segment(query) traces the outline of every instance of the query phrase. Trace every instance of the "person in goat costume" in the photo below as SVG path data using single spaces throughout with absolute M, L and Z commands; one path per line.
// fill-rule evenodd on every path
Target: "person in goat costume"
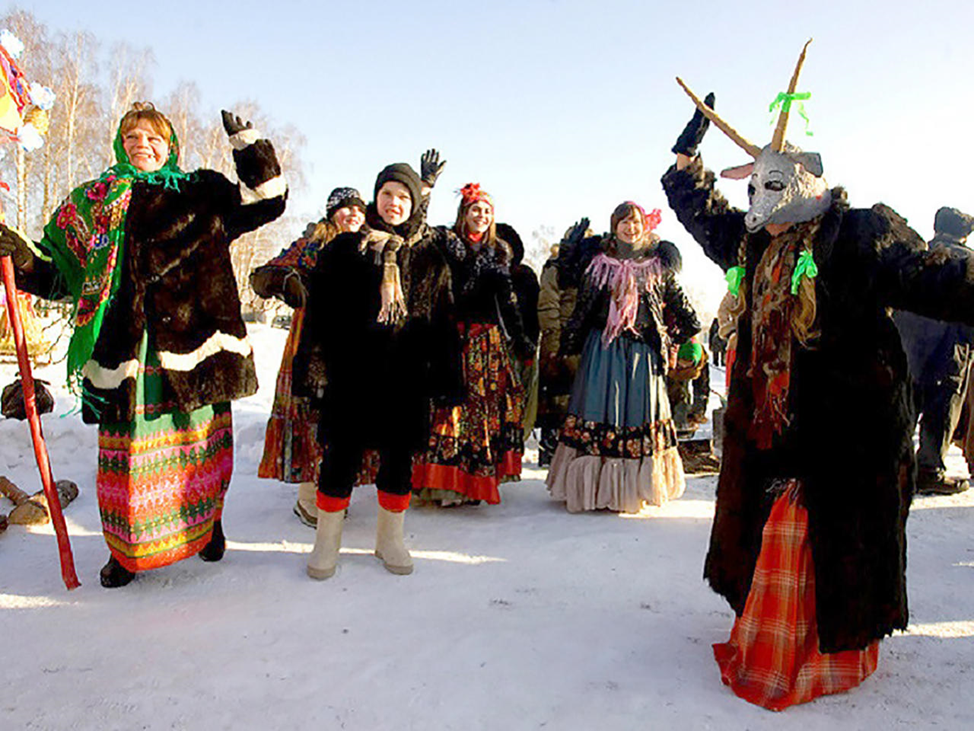
M 819 156 L 786 143 L 785 132 L 791 105 L 805 52 L 803 48 L 771 144 L 762 149 L 750 143 L 714 113 L 712 95 L 703 103 L 684 85 L 699 109 L 673 148 L 678 160 L 661 179 L 671 206 L 688 231 L 740 289 L 737 355 L 731 375 L 716 510 L 704 577 L 734 608 L 737 618 L 729 641 L 713 647 L 725 683 L 746 700 L 776 710 L 855 687 L 877 668 L 879 639 L 908 625 L 905 525 L 914 488 L 915 472 L 911 435 L 913 421 L 907 362 L 888 308 L 909 310 L 940 319 L 974 321 L 974 260 L 968 255 L 936 256 L 897 213 L 881 203 L 867 209 L 849 208 L 844 190 L 826 185 Z M 750 176 L 748 212 L 733 209 L 714 188 L 714 176 L 695 153 L 710 120 L 756 160 L 728 173 L 733 177 Z M 872 427 L 862 430 L 860 414 L 868 414 Z

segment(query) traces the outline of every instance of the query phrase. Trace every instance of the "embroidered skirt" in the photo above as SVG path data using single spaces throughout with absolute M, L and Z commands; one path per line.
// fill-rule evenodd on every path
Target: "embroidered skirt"
M 494 505 L 500 502 L 499 483 L 520 477 L 523 449 L 524 390 L 518 380 L 498 325 L 473 323 L 467 327 L 463 355 L 464 377 L 467 394 L 465 401 L 458 407 L 433 409 L 428 449 L 414 460 L 412 480 L 414 494 L 420 499 L 447 504 L 481 500 Z
M 736 619 L 728 642 L 714 645 L 713 650 L 723 680 L 739 697 L 770 710 L 780 711 L 790 706 L 810 701 L 822 695 L 837 693 L 854 688 L 875 671 L 878 661 L 879 640 L 864 649 L 827 653 L 819 652 L 815 602 L 815 579 L 808 529 L 807 510 L 796 501 L 797 483 L 793 481 L 789 489 L 776 500 L 763 530 L 761 549 L 743 614 Z
M 277 379 L 272 409 L 265 433 L 264 450 L 257 477 L 277 480 L 287 483 L 318 482 L 322 455 L 322 449 L 317 437 L 318 411 L 310 406 L 309 400 L 293 396 L 293 361 L 298 349 L 305 313 L 303 307 L 293 310 L 292 320 Z M 378 453 L 374 450 L 367 450 L 363 455 L 363 462 L 356 481 L 357 485 L 374 483 L 379 465 Z
M 601 331 L 593 329 L 587 337 L 569 403 L 568 412 L 549 470 L 547 485 L 553 498 L 564 501 L 569 512 L 605 509 L 621 512 L 637 512 L 646 504 L 659 505 L 684 494 L 685 478 L 677 447 L 677 436 L 671 417 L 660 355 L 654 347 L 623 335 L 604 346 Z
M 163 386 L 155 354 L 147 350 L 143 339 L 136 393 L 136 416 L 132 422 L 106 423 L 99 427 L 97 494 L 105 538 L 112 555 L 128 570 L 137 572 L 162 567 L 198 553 L 210 539 L 214 521 L 221 518 L 224 498 L 233 472 L 233 436 L 230 403 L 216 404 L 185 413 L 162 401 Z

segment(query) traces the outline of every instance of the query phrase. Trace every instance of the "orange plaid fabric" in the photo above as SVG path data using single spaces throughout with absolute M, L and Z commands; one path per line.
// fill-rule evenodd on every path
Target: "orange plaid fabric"
M 728 642 L 713 645 L 713 651 L 724 681 L 739 697 L 770 710 L 779 711 L 790 706 L 810 701 L 822 695 L 846 691 L 857 686 L 877 669 L 879 640 L 862 650 L 823 654 L 819 650 L 815 604 L 815 580 L 808 531 L 807 510 L 797 502 L 798 483 L 793 480 L 788 489 L 776 500 L 763 530 L 763 541 L 744 612 L 735 622 Z

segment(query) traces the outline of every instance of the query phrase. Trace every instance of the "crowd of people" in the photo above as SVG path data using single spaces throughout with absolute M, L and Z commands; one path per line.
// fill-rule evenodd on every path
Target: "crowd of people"
M 965 488 L 944 475 L 943 455 L 962 412 L 970 366 L 974 259 L 962 245 L 974 220 L 950 208 L 937 213 L 937 238 L 928 245 L 890 208 L 850 209 L 843 190 L 826 185 L 820 158 L 785 141 L 788 111 L 783 108 L 771 145 L 753 146 L 715 113 L 713 94 L 702 101 L 684 86 L 698 108 L 673 147 L 677 160 L 661 179 L 671 210 L 706 254 L 728 273 L 729 291 L 708 333 L 709 357 L 701 341 L 701 322 L 680 284 L 681 253 L 654 232 L 663 214 L 627 200 L 607 214 L 608 231 L 594 235 L 587 218 L 568 229 L 538 277 L 522 263 L 524 246 L 515 230 L 496 221 L 501 202 L 474 182 L 461 188 L 455 223 L 440 227 L 427 222 L 429 198 L 444 164 L 434 149 L 422 155 L 419 172 L 403 162 L 379 170 L 368 204 L 355 187 L 337 187 L 327 199 L 324 217 L 249 277 L 256 293 L 294 307 L 258 475 L 298 486 L 294 513 L 316 531 L 306 573 L 318 581 L 335 575 L 352 489 L 374 483 L 379 501 L 374 553 L 394 575 L 413 572 L 403 524 L 411 500 L 440 509 L 501 502 L 501 485 L 519 479 L 526 438 L 536 426 L 549 493 L 569 510 L 633 512 L 679 498 L 686 487 L 678 436 L 705 419 L 710 361 L 727 367 L 728 392 L 716 510 L 704 575 L 738 614 L 729 641 L 713 647 L 725 683 L 745 699 L 774 710 L 856 686 L 876 669 L 880 639 L 907 624 L 905 523 L 915 489 L 946 493 Z M 140 573 L 195 555 L 217 562 L 226 550 L 221 511 L 234 466 L 230 401 L 255 393 L 257 382 L 229 253 L 233 240 L 282 214 L 288 192 L 273 147 L 249 123 L 223 112 L 239 183 L 211 170 L 181 171 L 174 127 L 153 105 L 139 103 L 122 118 L 115 141 L 116 164 L 70 193 L 35 243 L 7 227 L 0 228 L 0 254 L 13 256 L 20 288 L 47 299 L 68 297 L 75 304 L 66 370 L 86 422 L 99 425 L 97 495 L 109 557 L 100 575 L 104 587 L 124 587 Z M 750 210 L 735 210 L 720 194 L 698 151 L 711 120 L 755 160 L 728 175 L 750 179 Z M 935 320 L 943 370 L 919 363 L 930 327 L 913 314 Z M 922 414 L 918 480 L 914 468 L 915 394 Z M 889 309 L 898 310 L 910 368 Z M 866 413 L 873 427 L 863 430 L 857 415 Z

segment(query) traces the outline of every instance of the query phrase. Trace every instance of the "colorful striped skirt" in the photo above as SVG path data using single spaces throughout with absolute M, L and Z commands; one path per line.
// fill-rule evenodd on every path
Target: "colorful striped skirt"
M 790 706 L 810 701 L 822 695 L 843 692 L 855 687 L 875 671 L 878 663 L 879 640 L 862 649 L 827 653 L 819 652 L 815 600 L 815 577 L 809 540 L 807 511 L 798 501 L 798 482 L 792 481 L 788 488 L 775 502 L 763 530 L 761 549 L 743 614 L 735 622 L 728 642 L 714 645 L 713 650 L 723 681 L 739 697 L 770 710 L 779 711 Z
M 463 353 L 464 381 L 467 391 L 466 400 L 458 407 L 433 409 L 431 431 L 427 450 L 415 459 L 412 476 L 413 490 L 418 499 L 449 504 L 481 500 L 491 504 L 500 503 L 499 485 L 502 481 L 519 479 L 524 438 L 523 427 L 525 393 L 517 377 L 501 331 L 497 325 L 473 323 L 464 328 L 465 342 Z
M 136 417 L 132 422 L 106 423 L 99 427 L 97 494 L 105 538 L 111 553 L 123 567 L 134 572 L 162 567 L 198 553 L 210 539 L 214 521 L 221 518 L 224 499 L 233 472 L 233 436 L 230 403 L 206 406 L 188 413 L 178 411 L 162 401 L 163 387 L 157 357 L 143 347 L 137 389 Z

